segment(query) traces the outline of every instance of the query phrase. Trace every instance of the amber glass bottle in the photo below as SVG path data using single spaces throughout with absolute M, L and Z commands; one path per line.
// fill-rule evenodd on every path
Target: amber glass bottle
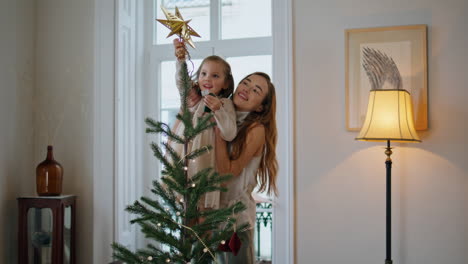
M 37 192 L 39 196 L 56 196 L 60 195 L 62 191 L 63 169 L 61 165 L 56 161 L 54 160 L 53 153 L 53 147 L 48 145 L 47 150 L 47 158 L 37 166 L 36 171 L 36 182 Z

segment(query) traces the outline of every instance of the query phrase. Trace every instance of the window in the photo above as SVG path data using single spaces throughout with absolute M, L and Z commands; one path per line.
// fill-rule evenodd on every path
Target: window
M 158 35 L 155 19 L 159 10 L 159 4 L 164 3 L 169 10 L 178 5 L 185 18 L 192 19 L 191 25 L 204 37 L 196 40 L 197 49 L 191 51 L 192 60 L 196 63 L 208 55 L 215 54 L 225 57 L 232 65 L 236 81 L 248 72 L 262 70 L 272 75 L 277 94 L 278 154 L 279 167 L 278 186 L 280 194 L 272 207 L 274 226 L 268 225 L 271 216 L 260 207 L 262 228 L 272 229 L 272 256 L 274 263 L 294 263 L 294 250 L 293 153 L 292 42 L 292 0 L 200 0 L 196 1 L 178 0 L 167 1 L 147 0 L 105 1 L 98 6 L 99 23 L 96 37 L 100 52 L 95 64 L 99 75 L 96 92 L 95 134 L 96 142 L 104 142 L 95 148 L 97 164 L 95 170 L 107 180 L 97 182 L 102 190 L 109 188 L 106 193 L 114 193 L 114 199 L 99 201 L 114 217 L 113 221 L 95 223 L 102 227 L 112 226 L 113 234 L 107 237 L 134 249 L 146 246 L 144 238 L 130 226 L 124 208 L 141 195 L 149 195 L 149 185 L 160 170 L 148 146 L 154 137 L 145 135 L 143 119 L 149 116 L 157 120 L 169 120 L 174 110 L 178 108 L 178 99 L 163 87 L 175 87 L 163 82 L 174 79 L 167 75 L 172 75 L 174 59 L 171 39 L 165 39 L 168 31 Z M 268 249 L 261 248 L 259 255 L 268 254 Z M 259 18 L 266 23 L 247 23 Z M 113 52 L 116 56 L 109 60 Z M 101 258 L 110 254 L 100 254 Z M 207 26 L 202 30 L 204 22 Z
M 235 83 L 239 81 L 249 73 L 256 71 L 263 71 L 271 76 L 272 72 L 271 4 L 271 0 L 252 1 L 244 0 L 221 0 L 217 1 L 199 0 L 155 0 L 153 8 L 156 18 L 166 19 L 159 6 L 163 6 L 173 13 L 174 7 L 178 7 L 184 19 L 191 19 L 190 26 L 196 30 L 202 37 L 193 39 L 197 47 L 195 50 L 189 47 L 193 65 L 193 72 L 197 69 L 204 57 L 211 55 L 218 55 L 226 59 L 231 65 Z M 172 124 L 180 105 L 178 92 L 175 86 L 175 62 L 172 41 L 175 37 L 166 38 L 169 32 L 167 28 L 155 21 L 153 28 L 153 41 L 152 52 L 155 63 L 157 79 L 156 81 L 159 93 L 160 115 L 161 121 Z
M 188 47 L 193 65 L 188 62 L 189 70 L 196 72 L 203 58 L 210 55 L 218 55 L 226 59 L 231 66 L 235 84 L 248 74 L 257 71 L 262 71 L 272 76 L 272 49 L 271 0 L 259 0 L 255 1 L 247 0 L 153 0 L 153 12 L 157 19 L 166 19 L 160 8 L 161 4 L 173 14 L 175 6 L 177 6 L 185 20 L 191 19 L 190 26 L 203 37 L 193 39 L 197 48 Z M 180 106 L 180 99 L 175 84 L 175 61 L 172 42 L 175 37 L 166 38 L 170 30 L 155 21 L 153 28 L 152 58 L 155 66 L 155 85 L 149 87 L 157 87 L 160 120 L 172 126 Z M 271 220 L 269 228 L 262 227 L 261 232 L 256 232 L 256 255 L 259 259 L 271 261 Z M 263 213 L 258 215 L 269 214 L 271 219 L 271 205 L 261 209 Z

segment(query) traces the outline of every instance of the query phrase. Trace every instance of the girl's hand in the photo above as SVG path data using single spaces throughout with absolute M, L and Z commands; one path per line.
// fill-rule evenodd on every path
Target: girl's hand
M 196 90 L 192 88 L 192 90 L 191 88 L 187 97 L 187 103 L 188 107 L 192 107 L 196 105 L 202 98 L 196 91 Z
M 215 96 L 210 95 L 206 95 L 208 96 L 205 96 L 203 100 L 204 100 L 205 105 L 209 108 L 214 112 L 220 109 L 222 105 L 222 103 L 220 99 Z
M 175 51 L 175 56 L 177 59 L 177 60 L 181 61 L 185 60 L 186 54 L 186 47 L 184 42 L 179 40 L 180 39 L 174 39 L 173 42 L 174 47 Z

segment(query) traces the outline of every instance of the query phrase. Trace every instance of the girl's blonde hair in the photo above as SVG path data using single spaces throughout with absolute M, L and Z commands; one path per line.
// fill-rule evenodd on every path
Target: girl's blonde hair
M 259 186 L 259 191 L 262 192 L 266 191 L 268 195 L 273 194 L 277 195 L 277 189 L 276 182 L 278 167 L 278 163 L 276 157 L 277 131 L 276 122 L 276 97 L 275 88 L 268 74 L 261 72 L 254 72 L 244 78 L 241 82 L 252 75 L 257 75 L 266 79 L 268 86 L 268 92 L 262 103 L 263 109 L 259 112 L 252 111 L 246 118 L 243 123 L 238 129 L 238 133 L 235 139 L 230 144 L 232 148 L 230 156 L 231 159 L 237 159 L 244 148 L 247 135 L 250 130 L 251 129 L 260 124 L 264 126 L 265 132 L 265 144 L 262 155 L 260 165 L 257 171 L 257 179 Z
M 195 83 L 194 87 L 199 94 L 201 95 L 200 88 L 198 82 L 198 78 L 200 74 L 201 69 L 205 62 L 209 61 L 219 63 L 223 66 L 223 72 L 225 76 L 225 84 L 226 86 L 224 90 L 223 88 L 217 96 L 219 97 L 226 98 L 227 98 L 231 96 L 234 90 L 234 82 L 231 70 L 231 68 L 228 62 L 227 62 L 222 58 L 218 56 L 214 55 L 205 58 L 202 62 L 200 66 L 192 77 L 193 82 Z

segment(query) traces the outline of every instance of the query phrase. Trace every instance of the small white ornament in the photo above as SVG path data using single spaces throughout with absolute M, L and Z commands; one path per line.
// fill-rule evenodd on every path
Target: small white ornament
M 152 256 L 148 256 L 148 258 L 146 258 L 150 261 L 154 259 L 153 258 Z
M 185 165 L 183 168 L 184 171 L 187 171 L 188 169 L 187 165 L 186 167 Z
M 169 208 L 166 207 L 165 210 L 168 211 L 169 211 Z
M 180 200 L 180 203 L 183 203 L 184 201 L 184 199 L 182 197 Z
M 196 186 L 195 183 L 192 183 L 191 187 L 195 187 Z
M 157 223 L 157 226 L 160 227 L 161 227 L 161 223 Z
M 222 240 L 221 243 L 223 245 L 226 243 L 225 240 Z
M 176 215 L 179 216 L 182 214 L 180 212 L 176 212 Z
M 168 258 L 166 259 L 166 263 L 170 263 L 171 260 Z
M 203 252 L 207 253 L 205 252 L 208 252 L 208 248 L 204 248 L 203 251 Z

